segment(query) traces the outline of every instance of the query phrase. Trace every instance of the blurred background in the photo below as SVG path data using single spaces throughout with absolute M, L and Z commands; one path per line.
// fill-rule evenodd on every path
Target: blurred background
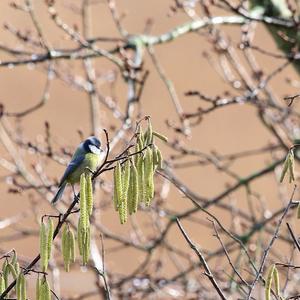
M 59 299 L 104 299 L 103 281 L 92 268 L 102 263 L 101 250 L 105 249 L 105 268 L 113 299 L 214 299 L 218 297 L 198 263 L 198 259 L 184 239 L 173 218 L 194 209 L 193 198 L 201 205 L 214 201 L 207 209 L 235 236 L 243 241 L 254 263 L 259 266 L 263 252 L 291 195 L 294 184 L 278 183 L 287 149 L 299 138 L 297 99 L 289 108 L 284 97 L 296 94 L 299 89 L 298 75 L 292 64 L 277 47 L 275 39 L 263 22 L 233 20 L 237 24 L 204 25 L 195 30 L 191 27 L 184 32 L 177 28 L 187 28 L 198 21 L 215 17 L 238 16 L 224 1 L 143 1 L 133 0 L 111 1 L 90 0 L 24 1 L 0 1 L 0 98 L 2 114 L 0 133 L 1 196 L 0 225 L 0 248 L 2 255 L 15 248 L 23 267 L 39 253 L 38 234 L 40 217 L 45 214 L 57 214 L 65 212 L 72 199 L 71 187 L 65 194 L 63 203 L 54 208 L 49 203 L 67 163 L 79 143 L 91 134 L 98 136 L 106 144 L 102 128 L 107 130 L 111 144 L 110 159 L 115 158 L 132 140 L 136 121 L 150 115 L 153 129 L 168 137 L 168 142 L 156 141 L 165 159 L 165 169 L 155 175 L 156 191 L 151 208 L 142 207 L 122 226 L 112 204 L 112 172 L 105 172 L 97 179 L 93 220 L 93 238 L 94 248 L 90 266 L 81 267 L 79 258 L 69 274 L 63 270 L 59 238 L 55 240 L 55 251 L 51 260 L 48 278 Z M 198 209 L 193 213 L 182 217 L 181 222 L 191 239 L 200 247 L 221 287 L 229 299 L 244 299 L 247 289 L 232 269 L 214 230 L 211 216 Z M 277 261 L 296 264 L 298 259 L 284 223 L 274 247 L 269 254 L 266 265 Z M 234 264 L 246 280 L 252 281 L 255 277 L 243 249 L 217 226 Z M 287 296 L 297 292 L 297 270 L 289 272 L 284 268 L 279 272 L 283 278 L 289 278 L 293 284 L 282 284 L 283 295 Z M 33 271 L 28 277 L 29 298 L 33 299 L 35 275 Z M 287 216 L 295 234 L 299 231 L 296 217 L 292 211 Z M 264 284 L 259 281 L 252 297 L 263 299 Z M 169 34 L 165 40 L 152 41 L 164 33 L 179 32 L 178 36 Z M 76 215 L 71 215 L 71 222 L 76 223 Z M 299 199 L 297 189 L 293 200 Z

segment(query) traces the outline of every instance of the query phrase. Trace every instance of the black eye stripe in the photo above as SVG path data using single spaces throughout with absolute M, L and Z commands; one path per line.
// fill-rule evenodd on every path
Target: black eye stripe
M 85 150 L 85 151 L 90 152 L 90 148 L 89 147 L 90 145 L 94 146 L 98 148 L 100 148 L 101 144 L 99 140 L 95 137 L 89 137 L 88 139 L 84 141 L 83 146 Z

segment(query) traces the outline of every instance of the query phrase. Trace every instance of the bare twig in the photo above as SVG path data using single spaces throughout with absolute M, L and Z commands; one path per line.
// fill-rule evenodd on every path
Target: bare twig
M 197 255 L 203 266 L 205 270 L 205 271 L 204 275 L 208 277 L 221 299 L 225 300 L 227 299 L 223 293 L 221 289 L 215 279 L 214 276 L 210 270 L 210 269 L 204 257 L 197 246 L 193 243 L 185 231 L 180 222 L 178 218 L 176 218 L 176 222 L 182 234 L 187 242 L 191 248 Z

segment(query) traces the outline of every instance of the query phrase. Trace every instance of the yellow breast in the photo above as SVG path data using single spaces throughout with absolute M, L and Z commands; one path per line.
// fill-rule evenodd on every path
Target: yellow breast
M 73 184 L 79 182 L 80 178 L 80 176 L 83 172 L 87 173 L 91 172 L 88 170 L 92 170 L 90 171 L 95 172 L 100 162 L 100 156 L 96 154 L 91 153 L 87 153 L 85 156 L 84 160 L 82 162 L 78 167 L 67 179 L 68 183 Z

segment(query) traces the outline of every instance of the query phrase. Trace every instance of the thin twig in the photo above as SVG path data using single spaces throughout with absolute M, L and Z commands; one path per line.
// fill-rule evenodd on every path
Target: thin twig
M 248 294 L 246 299 L 248 300 L 251 299 L 251 296 L 256 283 L 263 272 L 265 263 L 272 246 L 276 239 L 277 239 L 279 230 L 284 219 L 290 208 L 290 207 L 292 204 L 293 199 L 297 186 L 295 185 L 289 201 L 280 219 L 279 220 L 275 230 L 274 234 L 271 239 L 268 246 L 264 251 L 261 261 L 259 269 L 257 274 L 254 280 L 251 285 L 250 290 Z
M 225 300 L 227 299 L 223 293 L 221 289 L 215 279 L 204 257 L 197 246 L 193 243 L 185 231 L 178 218 L 176 218 L 176 222 L 182 234 L 187 242 L 191 248 L 197 255 L 203 266 L 205 270 L 205 271 L 204 275 L 208 277 L 221 299 Z
M 299 252 L 300 252 L 300 245 L 292 230 L 292 229 L 288 222 L 286 224 L 289 232 L 293 240 L 295 245 Z

